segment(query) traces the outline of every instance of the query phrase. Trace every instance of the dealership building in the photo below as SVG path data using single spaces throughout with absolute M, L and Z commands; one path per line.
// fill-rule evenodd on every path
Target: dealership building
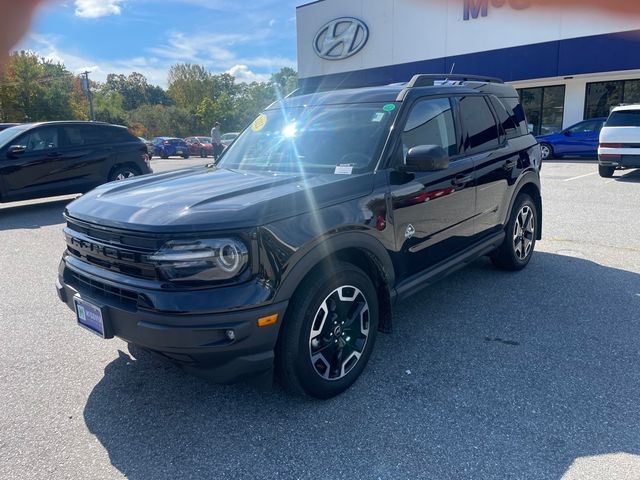
M 407 81 L 416 73 L 440 73 L 477 74 L 501 78 L 518 89 L 527 113 L 531 129 L 537 134 L 560 130 L 584 119 L 607 116 L 612 105 L 640 102 L 640 22 L 637 17 L 607 16 L 600 11 L 553 11 L 528 8 L 525 0 L 449 0 L 322 0 L 297 7 L 298 65 L 302 88 L 312 90 L 388 84 Z

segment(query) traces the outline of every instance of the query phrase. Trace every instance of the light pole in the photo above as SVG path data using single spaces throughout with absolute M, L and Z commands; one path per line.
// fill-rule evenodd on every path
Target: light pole
M 81 83 L 81 87 L 87 96 L 89 103 L 90 113 L 90 117 L 91 121 L 95 121 L 95 114 L 93 104 L 93 95 L 91 90 L 89 76 L 90 72 L 87 71 L 82 73 Z

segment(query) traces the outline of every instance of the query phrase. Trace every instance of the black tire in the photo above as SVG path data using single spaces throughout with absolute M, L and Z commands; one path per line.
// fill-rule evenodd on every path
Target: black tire
M 160 158 L 164 160 L 168 159 L 170 157 L 165 153 L 167 152 L 162 151 L 160 155 Z
M 546 143 L 541 143 L 540 146 L 541 146 L 542 158 L 543 161 L 553 159 L 554 157 L 554 152 L 553 148 L 550 144 Z
M 140 175 L 140 171 L 136 168 L 132 166 L 125 165 L 117 168 L 111 172 L 108 179 L 110 182 L 115 181 L 119 181 L 134 177 Z
M 190 157 L 190 155 L 188 154 L 186 154 L 184 155 L 183 156 L 184 159 L 189 159 Z
M 207 158 L 207 155 L 206 150 L 202 149 L 200 152 L 200 157 L 203 158 Z
M 532 198 L 527 194 L 521 193 L 516 199 L 505 230 L 506 236 L 504 241 L 500 248 L 491 257 L 494 263 L 498 268 L 509 271 L 518 271 L 524 269 L 529 263 L 534 253 L 539 225 L 539 217 L 536 205 Z
M 611 166 L 605 166 L 599 165 L 598 168 L 600 177 L 605 178 L 609 178 L 613 177 L 615 171 L 615 167 Z
M 375 344 L 379 318 L 377 294 L 372 281 L 362 270 L 348 263 L 338 262 L 326 268 L 317 269 L 309 275 L 296 292 L 287 311 L 276 349 L 276 370 L 279 381 L 290 392 L 322 399 L 331 398 L 345 391 L 355 382 L 365 368 Z M 314 350 L 316 354 L 315 364 L 312 357 Z M 318 333 L 312 337 L 312 331 Z M 324 310 L 324 321 L 321 316 Z M 346 354 L 347 360 L 343 361 Z

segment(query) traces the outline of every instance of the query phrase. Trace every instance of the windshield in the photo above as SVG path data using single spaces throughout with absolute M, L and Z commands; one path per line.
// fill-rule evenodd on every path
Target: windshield
M 197 140 L 201 143 L 211 143 L 211 138 L 209 137 L 197 137 Z
M 396 113 L 396 103 L 383 104 L 358 104 L 311 106 L 281 110 L 269 110 L 259 116 L 253 123 L 232 145 L 218 164 L 223 168 L 280 172 L 312 171 L 326 173 L 358 173 L 373 169 L 383 146 Z
M 4 146 L 14 140 L 18 136 L 30 128 L 30 125 L 21 125 L 6 129 L 0 132 L 0 147 Z

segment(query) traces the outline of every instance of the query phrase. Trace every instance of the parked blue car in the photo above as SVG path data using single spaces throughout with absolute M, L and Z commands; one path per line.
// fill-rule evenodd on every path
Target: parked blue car
M 166 159 L 172 156 L 179 156 L 188 159 L 190 155 L 190 149 L 186 142 L 182 139 L 170 137 L 157 137 L 152 140 L 153 146 L 153 156 L 158 156 L 163 159 Z
M 597 154 L 599 142 L 599 135 L 607 118 L 594 118 L 583 121 L 560 132 L 537 137 L 542 149 L 543 159 L 558 158 L 565 156 L 588 157 L 597 158 Z

